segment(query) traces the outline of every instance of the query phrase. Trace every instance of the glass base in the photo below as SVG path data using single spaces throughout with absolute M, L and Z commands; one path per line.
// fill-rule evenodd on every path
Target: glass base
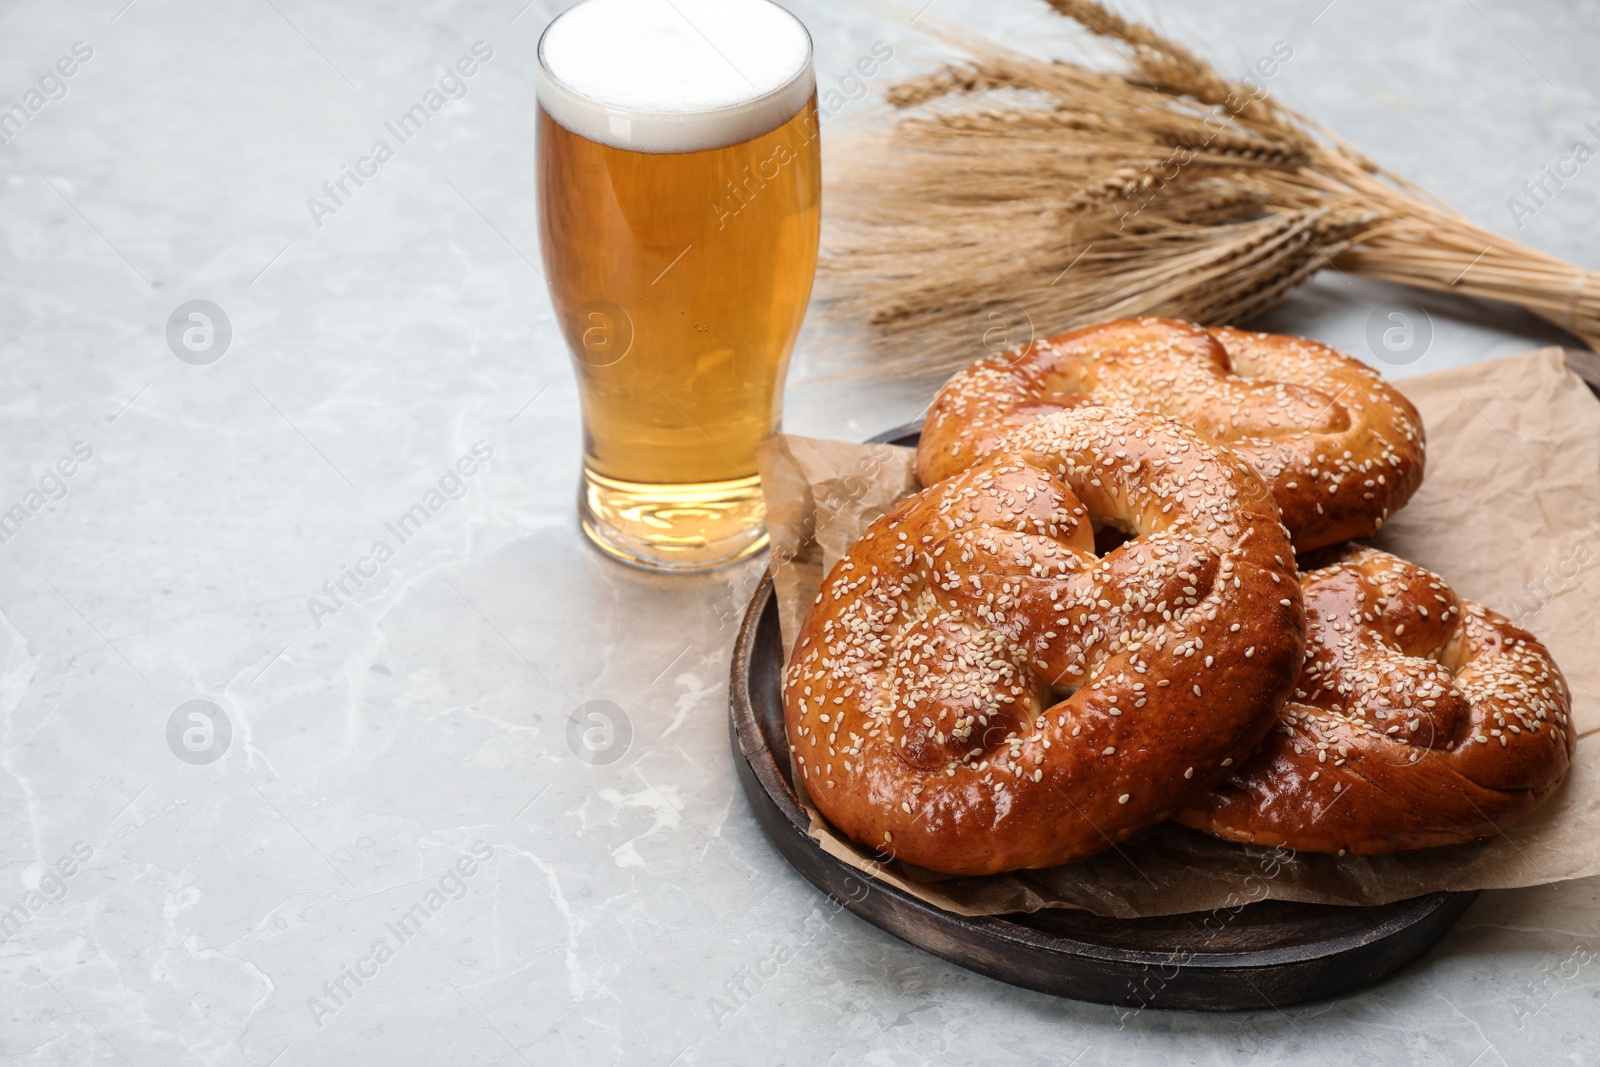
M 579 516 L 584 533 L 603 551 L 622 562 L 653 571 L 690 572 L 708 570 L 752 556 L 768 546 L 764 505 L 758 475 L 730 481 L 679 484 L 635 483 L 608 478 L 585 468 L 579 496 Z

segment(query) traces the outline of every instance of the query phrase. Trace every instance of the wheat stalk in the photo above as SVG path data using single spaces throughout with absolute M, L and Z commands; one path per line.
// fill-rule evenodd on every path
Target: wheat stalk
M 830 152 L 830 226 L 821 273 L 824 304 L 835 323 L 871 323 L 875 342 L 856 373 L 936 374 L 964 364 L 988 346 L 983 333 L 1005 323 L 1043 333 L 1124 315 L 1161 314 L 1207 323 L 1238 322 L 1269 307 L 1313 274 L 1329 266 L 1383 280 L 1518 304 L 1595 346 L 1600 337 L 1600 276 L 1476 226 L 1417 186 L 1376 166 L 1330 131 L 1212 67 L 1181 45 L 1090 0 L 1045 0 L 1125 61 L 1123 70 L 1098 70 L 1072 61 L 1035 59 L 956 27 L 934 23 L 933 33 L 969 58 L 895 84 L 886 97 L 898 114 L 892 123 Z

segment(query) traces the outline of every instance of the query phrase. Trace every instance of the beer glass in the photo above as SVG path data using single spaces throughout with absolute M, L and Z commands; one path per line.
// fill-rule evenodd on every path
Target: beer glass
M 810 36 L 797 18 L 768 0 L 586 0 L 554 19 L 541 38 L 538 55 L 538 195 L 542 253 L 551 300 L 573 358 L 581 402 L 584 440 L 579 509 L 582 528 L 599 547 L 616 558 L 652 569 L 701 570 L 748 556 L 767 542 L 754 449 L 778 429 L 787 363 L 811 293 L 820 224 L 820 145 Z

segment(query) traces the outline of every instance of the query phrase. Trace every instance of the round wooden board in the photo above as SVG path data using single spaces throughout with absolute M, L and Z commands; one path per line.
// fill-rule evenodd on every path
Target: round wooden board
M 1132 920 L 1110 919 L 1071 909 L 988 917 L 963 917 L 928 904 L 825 853 L 808 835 L 809 820 L 791 784 L 781 698 L 782 649 L 773 584 L 764 579 L 747 610 L 735 644 L 730 683 L 730 734 L 738 776 L 761 825 L 778 850 L 806 878 L 866 921 L 948 961 L 1015 985 L 1081 1000 L 1141 1007 L 1208 1010 L 1262 1009 L 1326 997 L 1370 984 L 1417 958 L 1442 937 L 1471 903 L 1475 893 L 1439 893 L 1378 907 L 1360 908 L 1267 901 L 1246 905 L 1218 932 L 1203 926 L 1204 913 Z M 914 445 L 918 427 L 906 427 L 875 440 Z

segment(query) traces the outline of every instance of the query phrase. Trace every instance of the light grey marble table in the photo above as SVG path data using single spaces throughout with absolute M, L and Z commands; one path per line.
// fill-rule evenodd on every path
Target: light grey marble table
M 538 271 L 533 186 L 533 46 L 557 4 L 536 0 L 427 0 L 375 3 L 8 0 L 0 9 L 0 108 L 23 102 L 26 120 L 0 121 L 0 512 L 22 505 L 28 518 L 0 547 L 0 910 L 0 1061 L 24 1064 L 1039 1064 L 1428 1063 L 1453 1067 L 1600 1062 L 1600 911 L 1594 882 L 1485 895 L 1427 959 L 1374 989 L 1330 1003 L 1227 1016 L 1121 1012 L 1020 991 L 944 964 L 832 908 L 769 848 L 736 786 L 727 743 L 725 674 L 735 624 L 760 565 L 684 580 L 648 576 L 607 563 L 582 543 L 572 513 L 580 444 L 574 390 Z M 1456 0 L 1422 6 L 1351 0 L 1229 3 L 1159 3 L 1149 15 L 1236 72 L 1282 39 L 1294 50 L 1271 89 L 1485 223 L 1594 268 L 1600 163 L 1590 163 L 1518 230 L 1505 202 L 1600 120 L 1595 54 L 1600 4 Z M 1364 356 L 1366 318 L 1382 300 L 1414 299 L 1436 331 L 1418 372 L 1563 340 L 1527 315 L 1327 275 L 1267 318 Z M 859 439 L 917 412 L 927 382 L 844 389 L 819 377 L 813 333 L 803 337 L 788 400 L 790 430 Z M 827 83 L 879 38 L 897 49 L 884 81 L 930 52 L 891 12 L 801 0 Z M 329 212 L 306 206 L 482 40 L 456 98 Z M 937 12 L 1048 49 L 1056 21 L 1028 0 L 937 0 Z M 232 327 L 223 358 L 200 366 L 173 357 L 166 324 L 189 300 L 213 301 Z M 575 757 L 569 717 L 599 699 L 626 716 L 606 764 Z M 440 506 L 402 539 L 387 526 L 433 491 Z M 393 557 L 363 564 L 381 539 Z

